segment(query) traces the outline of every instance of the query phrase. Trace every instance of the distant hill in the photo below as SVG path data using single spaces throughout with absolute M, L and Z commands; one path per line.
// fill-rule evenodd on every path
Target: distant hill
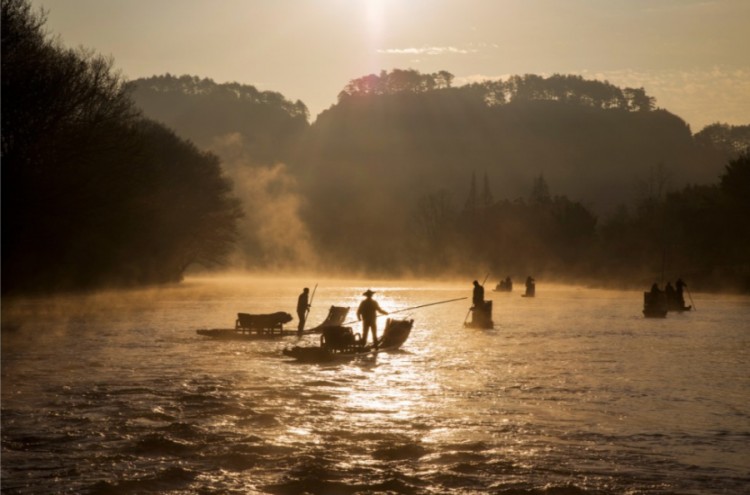
M 356 267 L 360 257 L 369 257 L 368 265 L 386 269 L 403 262 L 404 238 L 412 235 L 425 202 L 438 197 L 444 206 L 458 212 L 468 197 L 472 177 L 486 177 L 487 195 L 496 201 L 530 197 L 533 181 L 542 176 L 554 196 L 562 195 L 584 205 L 597 216 L 607 217 L 622 205 L 632 206 L 656 189 L 677 191 L 688 184 L 715 183 L 728 160 L 750 142 L 749 128 L 713 124 L 694 136 L 684 120 L 662 108 L 641 88 L 624 88 L 575 76 L 557 75 L 546 78 L 534 75 L 514 76 L 506 80 L 452 87 L 453 75 L 444 71 L 432 74 L 399 69 L 354 79 L 340 92 L 339 101 L 310 124 L 304 103 L 287 101 L 281 94 L 235 83 L 221 84 L 191 76 L 160 76 L 130 82 L 132 97 L 147 116 L 167 124 L 179 134 L 218 154 L 234 179 L 238 195 L 244 198 L 246 212 L 255 212 L 246 226 L 246 254 L 264 263 L 299 242 L 284 240 L 284 246 L 267 246 L 268 233 L 289 230 L 262 225 L 283 211 L 295 229 L 337 263 Z M 282 162 L 271 180 L 268 173 L 242 173 Z
M 393 187 L 415 195 L 446 188 L 459 197 L 467 193 L 471 172 L 488 175 L 491 189 L 498 199 L 527 196 L 533 178 L 542 173 L 554 191 L 584 202 L 598 212 L 609 212 L 621 203 L 633 203 L 637 183 L 646 180 L 657 165 L 666 171 L 672 190 L 690 183 L 707 183 L 715 180 L 732 151 L 750 143 L 750 132 L 742 128 L 711 125 L 694 138 L 688 125 L 677 116 L 655 106 L 655 101 L 641 88 L 619 88 L 605 82 L 586 80 L 578 76 L 515 76 L 506 80 L 451 88 L 452 75 L 444 71 L 433 74 L 396 70 L 352 80 L 342 92 L 338 103 L 322 113 L 311 126 L 303 102 L 291 102 L 278 93 L 236 83 L 220 84 L 193 76 L 158 76 L 132 81 L 129 85 L 132 98 L 148 117 L 159 120 L 199 146 L 220 152 L 228 138 L 240 143 L 242 154 L 250 164 L 285 163 L 312 185 L 334 179 L 341 188 L 358 187 L 349 174 L 369 177 L 369 187 Z
M 678 188 L 687 183 L 707 183 L 717 178 L 725 159 L 712 151 L 696 146 L 687 123 L 665 110 L 653 109 L 649 104 L 635 108 L 622 97 L 621 104 L 586 97 L 595 91 L 624 92 L 605 83 L 561 76 L 538 80 L 538 84 L 555 87 L 571 80 L 584 86 L 578 94 L 558 98 L 553 91 L 530 91 L 517 88 L 532 75 L 510 82 L 498 102 L 497 86 L 492 84 L 410 91 L 343 94 L 338 104 L 321 114 L 309 130 L 301 160 L 314 170 L 342 178 L 354 169 L 371 177 L 370 186 L 395 187 L 417 195 L 431 189 L 447 188 L 459 196 L 467 192 L 471 173 L 488 174 L 492 191 L 498 199 L 527 196 L 533 177 L 543 174 L 555 192 L 583 201 L 599 212 L 609 211 L 619 204 L 632 202 L 636 181 L 647 179 L 652 168 L 661 165 L 669 174 L 672 188 Z
M 224 139 L 239 139 L 244 147 L 244 155 L 254 163 L 268 164 L 286 160 L 294 142 L 308 126 L 308 110 L 301 101 L 291 102 L 277 92 L 257 90 L 254 86 L 235 83 L 218 84 L 210 79 L 185 75 L 179 76 L 165 75 L 133 80 L 128 85 L 129 93 L 136 104 L 149 117 L 165 124 L 203 148 L 212 149 L 221 146 Z

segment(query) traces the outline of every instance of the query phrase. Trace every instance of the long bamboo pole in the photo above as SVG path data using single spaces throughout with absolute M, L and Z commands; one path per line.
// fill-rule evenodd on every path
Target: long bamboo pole
M 307 318 L 308 318 L 311 306 L 317 289 L 318 283 L 316 283 L 312 292 L 311 297 L 308 303 L 308 305 L 305 311 L 305 320 L 303 323 L 302 331 L 301 329 L 298 333 L 302 334 L 304 330 L 304 326 L 306 325 Z
M 377 315 L 377 317 L 386 316 L 398 313 L 407 311 L 426 307 L 461 300 L 467 299 L 467 297 L 458 298 L 442 301 L 425 304 L 417 306 L 405 308 L 388 313 L 388 315 Z M 342 326 L 343 326 L 355 323 L 359 320 L 353 320 L 343 323 Z
M 685 288 L 687 291 L 691 302 L 692 308 L 692 309 L 697 311 L 697 309 L 693 300 L 691 293 L 689 289 L 686 284 Z

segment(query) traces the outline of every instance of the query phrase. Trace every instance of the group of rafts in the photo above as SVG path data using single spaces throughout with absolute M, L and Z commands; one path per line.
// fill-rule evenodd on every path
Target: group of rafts
M 238 339 L 245 340 L 277 338 L 287 336 L 302 336 L 312 334 L 320 334 L 320 346 L 296 346 L 282 350 L 284 355 L 305 362 L 325 362 L 343 358 L 360 356 L 396 350 L 408 339 L 413 325 L 413 319 L 388 319 L 382 335 L 377 339 L 377 344 L 364 342 L 359 334 L 355 334 L 352 328 L 344 321 L 349 312 L 350 307 L 331 306 L 326 318 L 320 325 L 300 331 L 284 329 L 284 324 L 291 322 L 293 318 L 291 314 L 284 312 L 261 314 L 238 313 L 234 329 L 198 329 L 197 334 L 218 339 Z
M 294 346 L 283 350 L 284 355 L 303 362 L 327 362 L 345 358 L 369 355 L 396 350 L 400 348 L 408 338 L 412 329 L 414 320 L 388 318 L 382 335 L 377 339 L 377 343 L 368 343 L 348 325 L 355 322 L 344 322 L 351 308 L 340 306 L 331 306 L 327 316 L 321 324 L 301 331 L 285 329 L 284 325 L 294 320 L 292 315 L 286 312 L 263 314 L 238 313 L 234 328 L 208 329 L 197 329 L 197 334 L 217 339 L 238 339 L 243 340 L 270 339 L 288 336 L 300 337 L 311 334 L 320 334 L 320 344 L 315 346 Z M 485 302 L 471 307 L 472 320 L 463 322 L 466 327 L 485 328 L 493 328 L 492 313 L 492 301 Z M 466 299 L 463 297 L 399 310 L 394 312 L 404 311 Z
M 652 318 L 663 318 L 667 316 L 668 312 L 681 312 L 690 311 L 694 308 L 694 304 L 686 305 L 684 298 L 684 291 L 687 291 L 692 303 L 692 298 L 685 282 L 680 277 L 675 284 L 676 288 L 672 286 L 671 282 L 668 282 L 663 290 L 659 288 L 657 282 L 652 285 L 651 290 L 643 293 L 644 299 L 644 306 L 643 313 L 645 317 Z
M 377 339 L 377 343 L 368 344 L 348 325 L 355 322 L 344 322 L 351 308 L 340 306 L 331 306 L 325 320 L 317 326 L 299 331 L 284 329 L 284 324 L 293 321 L 292 315 L 286 312 L 279 312 L 268 314 L 258 314 L 238 313 L 234 329 L 198 329 L 197 334 L 218 339 L 240 339 L 244 340 L 277 338 L 287 336 L 302 336 L 312 334 L 320 334 L 320 346 L 296 346 L 282 350 L 284 355 L 304 362 L 325 362 L 348 357 L 353 357 L 391 351 L 399 349 L 409 337 L 414 319 L 388 319 L 382 336 Z M 657 289 L 644 293 L 644 315 L 648 317 L 665 317 L 668 311 L 689 311 L 693 306 L 685 306 L 682 300 L 682 288 L 687 286 L 680 280 L 678 284 L 677 298 L 675 302 Z M 484 300 L 474 304 L 470 309 L 464 322 L 464 327 L 491 329 L 495 326 L 492 317 L 492 300 Z M 535 297 L 535 281 L 530 276 L 526 282 L 526 293 L 521 297 Z M 512 292 L 512 283 L 507 279 L 498 284 L 493 291 L 498 292 Z M 400 311 L 465 299 L 465 297 L 405 309 Z M 471 320 L 467 319 L 471 313 Z

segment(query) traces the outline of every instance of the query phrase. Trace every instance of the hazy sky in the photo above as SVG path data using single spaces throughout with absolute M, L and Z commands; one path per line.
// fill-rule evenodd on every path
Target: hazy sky
M 456 76 L 455 83 L 527 73 L 546 75 L 562 73 L 607 80 L 618 86 L 644 87 L 660 105 L 685 119 L 695 132 L 713 122 L 750 125 L 750 0 L 31 0 L 48 11 L 47 29 L 69 46 L 83 46 L 114 58 L 116 67 L 129 79 L 167 73 L 196 75 L 220 82 L 237 82 L 279 92 L 291 100 L 303 100 L 313 117 L 336 102 L 337 95 L 349 80 L 383 69 L 412 68 L 426 73 L 445 69 Z

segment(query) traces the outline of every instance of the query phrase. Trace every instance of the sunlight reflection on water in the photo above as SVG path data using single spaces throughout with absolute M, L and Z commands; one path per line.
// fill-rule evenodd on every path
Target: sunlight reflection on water
M 376 490 L 398 493 L 462 493 L 513 490 L 555 490 L 560 493 L 699 493 L 709 491 L 742 494 L 750 479 L 747 468 L 750 376 L 750 298 L 693 294 L 700 310 L 655 321 L 641 317 L 641 292 L 617 292 L 537 283 L 537 298 L 524 300 L 518 293 L 485 293 L 494 303 L 494 330 L 464 329 L 468 300 L 397 313 L 416 320 L 412 334 L 400 351 L 325 365 L 289 363 L 280 352 L 290 345 L 314 345 L 319 336 L 259 341 L 213 341 L 195 334 L 195 328 L 233 328 L 236 312 L 267 313 L 283 310 L 292 313 L 300 288 L 314 284 L 298 279 L 238 278 L 195 278 L 171 288 L 4 302 L 2 320 L 21 328 L 3 334 L 2 363 L 3 488 L 21 492 L 61 490 L 126 493 L 159 489 L 181 494 L 205 490 L 250 493 L 322 493 Z M 348 305 L 352 322 L 363 291 L 371 287 L 382 307 L 390 312 L 471 294 L 470 283 L 330 280 L 319 282 L 309 322 L 322 322 L 330 305 Z

